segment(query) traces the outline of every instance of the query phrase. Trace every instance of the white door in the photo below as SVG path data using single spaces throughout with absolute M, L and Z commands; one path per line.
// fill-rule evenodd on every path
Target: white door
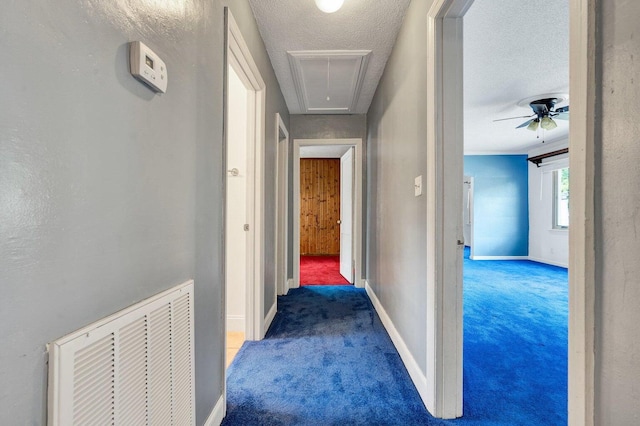
M 229 65 L 228 94 L 228 127 L 227 158 L 226 162 L 228 168 L 226 194 L 227 199 L 226 210 L 226 293 L 227 332 L 246 332 L 247 320 L 247 296 L 248 286 L 247 265 L 248 261 L 247 252 L 249 247 L 244 226 L 248 221 L 248 188 L 249 166 L 247 158 L 248 154 L 248 91 L 238 75 L 233 68 Z
M 463 234 L 465 246 L 469 246 L 472 250 L 473 238 L 473 178 L 468 176 L 464 176 L 463 192 Z
M 340 180 L 340 274 L 351 283 L 353 283 L 353 184 L 353 146 L 341 157 Z

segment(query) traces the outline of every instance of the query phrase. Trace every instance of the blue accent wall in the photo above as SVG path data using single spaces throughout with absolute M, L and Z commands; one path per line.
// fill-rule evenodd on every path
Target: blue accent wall
M 528 236 L 529 232 L 528 201 L 528 168 L 526 155 L 465 155 L 464 160 L 464 166 L 465 176 L 474 176 L 474 256 L 528 256 Z

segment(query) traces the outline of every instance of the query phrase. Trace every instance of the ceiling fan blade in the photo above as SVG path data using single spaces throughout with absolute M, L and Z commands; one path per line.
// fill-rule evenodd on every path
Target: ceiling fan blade
M 506 118 L 493 120 L 493 122 L 503 121 L 508 120 L 516 119 L 527 118 L 533 117 L 537 114 L 533 114 L 533 115 L 522 116 Z
M 565 120 L 569 120 L 569 113 L 568 111 L 566 112 L 562 112 L 558 114 L 553 115 L 553 118 L 556 119 Z
M 569 107 L 567 104 L 567 106 L 556 108 L 554 112 L 559 113 L 568 113 L 569 111 Z
M 535 121 L 535 119 L 531 119 L 527 121 L 516 127 L 516 129 L 517 129 L 529 126 L 531 123 Z

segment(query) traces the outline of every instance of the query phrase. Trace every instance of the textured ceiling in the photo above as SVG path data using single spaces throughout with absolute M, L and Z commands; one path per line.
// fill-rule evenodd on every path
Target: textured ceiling
M 288 107 L 291 114 L 301 114 L 305 112 L 299 103 L 288 58 L 287 51 L 319 50 L 371 50 L 367 71 L 355 109 L 352 113 L 366 114 L 368 110 L 380 78 L 402 22 L 409 0 L 345 0 L 343 7 L 335 13 L 327 14 L 317 9 L 313 0 L 249 0 L 261 34 L 265 44 Z
M 368 61 L 371 51 L 340 50 L 324 51 L 312 50 L 314 51 L 289 51 L 288 54 L 298 99 L 298 104 L 302 110 L 308 113 L 324 114 L 339 113 L 355 113 L 360 96 L 360 92 L 366 73 Z
M 568 121 L 557 120 L 558 128 L 551 131 L 532 132 L 526 129 L 515 129 L 524 119 L 496 122 L 492 120 L 509 117 L 531 115 L 531 108 L 516 105 L 523 99 L 550 93 L 568 93 L 569 77 L 569 15 L 568 0 L 538 0 L 534 2 L 521 0 L 475 0 L 464 18 L 464 133 L 466 153 L 524 153 L 546 141 L 547 143 L 568 138 Z M 249 0 L 291 114 L 304 114 L 299 104 L 286 51 L 313 50 L 373 50 L 355 113 L 367 113 L 370 104 L 408 5 L 409 0 L 377 0 L 373 8 L 371 0 L 346 0 L 342 9 L 332 14 L 325 14 L 316 8 L 313 0 Z
M 497 122 L 492 120 L 509 117 L 529 115 L 533 112 L 528 106 L 520 107 L 516 104 L 523 99 L 549 93 L 568 93 L 569 85 L 569 15 L 568 0 L 539 0 L 535 1 L 493 0 L 475 0 L 464 18 L 464 131 L 465 153 L 479 153 L 502 152 L 525 153 L 528 149 L 542 145 L 542 141 L 550 142 L 568 138 L 568 121 L 556 120 L 558 128 L 547 132 L 540 131 L 540 139 L 536 139 L 536 132 L 515 128 L 527 119 L 519 119 Z

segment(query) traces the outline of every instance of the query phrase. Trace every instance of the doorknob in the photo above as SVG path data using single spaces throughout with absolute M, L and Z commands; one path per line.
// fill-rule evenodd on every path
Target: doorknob
M 341 220 L 337 220 L 337 224 L 341 224 Z

